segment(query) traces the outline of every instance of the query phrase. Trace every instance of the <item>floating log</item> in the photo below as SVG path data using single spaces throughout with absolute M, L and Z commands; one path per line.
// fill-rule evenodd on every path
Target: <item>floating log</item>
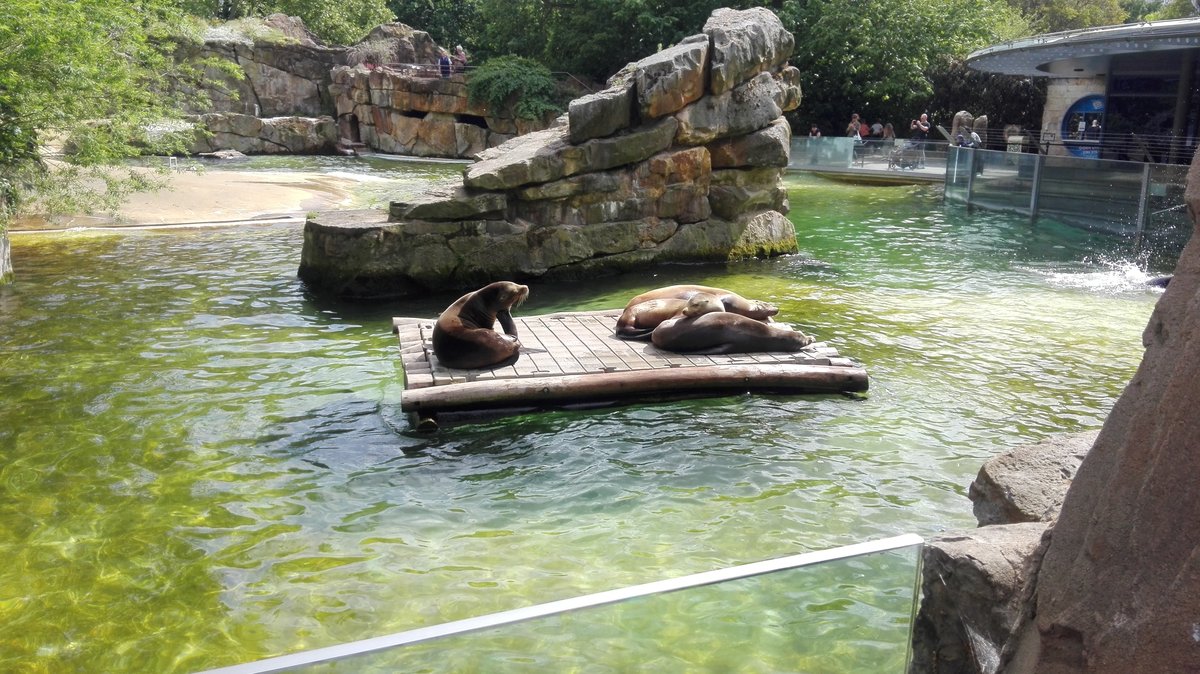
M 418 426 L 427 425 L 437 414 L 485 410 L 554 408 L 581 404 L 708 395 L 720 392 L 766 391 L 798 394 L 860 392 L 868 390 L 867 372 L 824 342 L 816 343 L 797 353 L 751 353 L 706 356 L 674 353 L 655 348 L 650 342 L 623 340 L 613 334 L 620 310 L 573 312 L 515 318 L 522 345 L 522 357 L 512 365 L 491 370 L 459 370 L 443 367 L 432 353 L 433 318 L 394 318 L 392 326 L 399 339 L 406 386 L 401 398 L 401 409 L 415 416 Z

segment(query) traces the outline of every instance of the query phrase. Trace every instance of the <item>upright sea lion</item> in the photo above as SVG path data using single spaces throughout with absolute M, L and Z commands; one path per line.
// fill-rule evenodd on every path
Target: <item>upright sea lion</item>
M 767 321 L 779 312 L 778 307 L 758 300 L 750 300 L 725 289 L 696 285 L 676 285 L 656 289 L 640 294 L 629 301 L 616 325 L 616 335 L 626 339 L 646 339 L 659 323 L 677 316 L 690 299 L 699 294 L 711 295 L 721 302 L 724 311 L 741 315 L 760 321 Z
M 704 293 L 694 295 L 679 317 L 666 320 L 654 329 L 650 336 L 653 344 L 662 349 L 682 353 L 715 354 L 758 352 L 797 352 L 815 340 L 799 331 L 770 324 L 738 314 L 724 311 L 723 303 L 717 297 Z
M 518 360 L 521 345 L 517 337 L 517 330 L 511 315 L 512 309 L 524 302 L 529 292 L 528 287 L 507 281 L 499 281 L 462 296 L 441 313 L 435 325 L 432 338 L 434 353 L 440 363 L 446 367 L 462 369 L 481 369 L 511 365 Z M 493 329 L 497 319 L 506 334 L 500 334 Z

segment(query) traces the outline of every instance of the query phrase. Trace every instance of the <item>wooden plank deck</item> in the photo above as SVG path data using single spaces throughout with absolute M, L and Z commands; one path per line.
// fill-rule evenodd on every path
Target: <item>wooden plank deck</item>
M 431 338 L 435 318 L 394 317 L 392 330 L 397 334 L 406 381 L 401 398 L 401 410 L 422 418 L 442 413 L 495 409 L 562 407 L 581 403 L 708 394 L 714 392 L 764 390 L 794 393 L 858 392 L 868 390 L 867 372 L 821 341 L 798 353 L 753 353 L 705 356 L 679 354 L 658 349 L 649 342 L 625 340 L 615 337 L 614 328 L 621 309 L 584 312 L 572 312 L 514 318 L 522 345 L 521 358 L 511 366 L 489 370 L 462 370 L 443 367 L 433 354 Z

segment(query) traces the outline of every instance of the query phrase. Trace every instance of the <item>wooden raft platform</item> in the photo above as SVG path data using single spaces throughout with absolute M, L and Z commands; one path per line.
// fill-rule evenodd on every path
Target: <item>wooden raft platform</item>
M 401 409 L 420 418 L 431 418 L 440 413 L 486 410 L 554 408 L 622 400 L 690 397 L 722 392 L 769 391 L 793 393 L 859 392 L 868 390 L 867 372 L 821 341 L 797 353 L 754 353 L 719 355 L 684 355 L 657 349 L 651 342 L 623 340 L 613 334 L 621 309 L 584 312 L 571 312 L 514 318 L 522 345 L 521 357 L 514 365 L 491 370 L 462 370 L 443 367 L 433 354 L 431 338 L 435 319 L 399 317 L 393 319 L 393 330 L 398 336 L 406 382 L 401 398 Z

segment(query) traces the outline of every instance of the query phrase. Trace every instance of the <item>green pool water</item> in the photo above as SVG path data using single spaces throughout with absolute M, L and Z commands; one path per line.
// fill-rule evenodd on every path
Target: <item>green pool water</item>
M 643 289 L 680 282 L 716 285 L 781 305 L 780 319 L 831 343 L 869 370 L 872 390 L 864 397 L 739 396 L 495 419 L 424 435 L 412 433 L 397 406 L 403 384 L 390 316 L 436 314 L 459 293 L 370 305 L 329 303 L 310 296 L 296 277 L 303 233 L 295 225 L 182 232 L 75 233 L 13 236 L 16 284 L 0 292 L 0 569 L 0 670 L 26 672 L 191 672 L 629 585 L 902 533 L 929 535 L 974 524 L 965 489 L 985 459 L 1011 446 L 1099 426 L 1142 357 L 1140 337 L 1158 295 L 1120 244 L 1054 225 L 943 206 L 937 188 L 863 187 L 790 176 L 790 198 L 801 254 L 725 266 L 673 266 L 580 284 L 533 284 L 522 314 L 617 307 Z M 903 663 L 911 597 L 911 572 L 867 562 L 805 574 L 803 613 L 817 630 L 799 646 L 777 637 L 764 641 L 765 659 L 804 671 L 897 671 Z M 717 618 L 710 643 L 736 643 L 758 603 Z M 471 658 L 470 640 L 447 645 L 440 671 Z M 764 623 L 779 609 L 773 590 L 761 595 Z

